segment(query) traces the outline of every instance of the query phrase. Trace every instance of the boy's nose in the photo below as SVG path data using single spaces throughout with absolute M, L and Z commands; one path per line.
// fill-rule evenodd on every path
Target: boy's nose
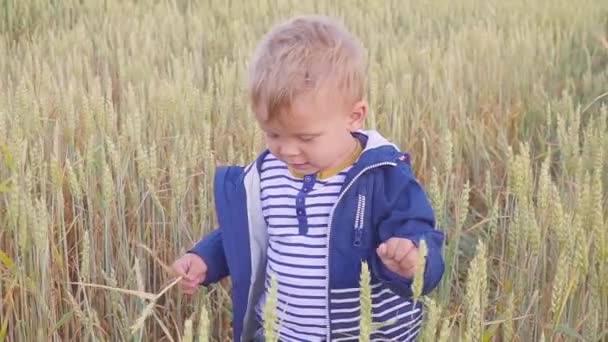
M 279 151 L 282 157 L 291 157 L 298 156 L 299 154 L 299 149 L 296 144 L 284 143 L 279 146 Z

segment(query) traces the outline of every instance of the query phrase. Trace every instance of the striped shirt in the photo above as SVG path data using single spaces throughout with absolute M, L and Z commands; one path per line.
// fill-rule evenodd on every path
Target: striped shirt
M 333 207 L 340 195 L 347 174 L 361 151 L 360 145 L 352 160 L 339 172 L 321 179 L 313 175 L 297 177 L 292 174 L 285 164 L 271 154 L 266 155 L 261 167 L 261 189 L 262 211 L 268 227 L 268 242 L 266 276 L 266 292 L 270 287 L 270 275 L 276 275 L 278 282 L 278 304 L 277 313 L 280 341 L 325 341 L 329 321 L 327 296 L 331 291 L 332 323 L 332 341 L 358 341 L 360 314 L 359 287 L 335 289 L 328 289 L 328 262 L 327 258 L 329 219 Z M 372 282 L 372 321 L 383 325 L 372 332 L 370 341 L 413 341 L 420 331 L 423 317 L 420 304 L 415 305 L 410 301 L 399 296 L 378 282 Z M 265 293 L 256 307 L 256 314 L 259 322 L 263 323 L 263 309 L 267 293 Z
M 302 178 L 293 176 L 286 165 L 270 153 L 263 162 L 261 170 L 261 189 L 262 211 L 268 226 L 268 242 L 266 278 L 266 288 L 270 288 L 270 275 L 275 274 L 279 283 L 277 312 L 281 341 L 301 341 L 304 335 L 309 342 L 312 338 L 321 342 L 326 336 L 328 319 L 327 306 L 327 263 L 328 223 L 331 209 L 339 196 L 347 173 L 352 166 L 347 167 L 338 173 L 326 179 L 319 179 L 314 175 L 308 175 Z M 266 295 L 264 295 L 257 308 L 258 319 L 262 322 L 263 307 Z

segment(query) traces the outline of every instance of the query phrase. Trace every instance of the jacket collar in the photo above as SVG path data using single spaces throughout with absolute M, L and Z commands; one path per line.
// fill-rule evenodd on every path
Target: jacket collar
M 357 163 L 362 165 L 364 167 L 380 162 L 393 160 L 400 152 L 397 146 L 389 141 L 377 131 L 373 130 L 369 130 L 365 131 L 362 130 L 352 133 L 362 141 L 364 146 L 365 146 Z
M 388 162 L 396 162 L 398 158 L 402 156 L 402 154 L 397 146 L 389 141 L 377 131 L 373 130 L 358 130 L 352 134 L 361 141 L 364 148 L 360 155 L 360 156 L 349 174 L 356 174 L 368 167 L 379 163 Z M 267 148 L 257 157 L 255 164 L 258 172 L 261 172 L 261 166 L 265 157 L 271 152 Z
M 360 131 L 353 133 L 360 139 L 365 139 L 364 147 L 365 147 L 359 159 L 350 170 L 345 180 L 345 184 L 347 184 L 362 171 L 375 165 L 387 163 L 396 163 L 401 156 L 403 155 L 395 144 L 390 142 L 377 131 L 369 130 L 371 131 Z

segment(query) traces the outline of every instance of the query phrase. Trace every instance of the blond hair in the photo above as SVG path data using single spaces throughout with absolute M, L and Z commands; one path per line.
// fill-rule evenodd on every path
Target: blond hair
M 365 55 L 362 45 L 342 24 L 329 17 L 311 15 L 296 17 L 280 24 L 267 33 L 257 47 L 249 66 L 249 79 L 248 88 L 251 106 L 260 120 L 270 120 L 289 108 L 295 97 L 311 92 L 317 92 L 321 89 L 331 91 L 331 96 L 353 104 L 363 98 L 365 83 Z

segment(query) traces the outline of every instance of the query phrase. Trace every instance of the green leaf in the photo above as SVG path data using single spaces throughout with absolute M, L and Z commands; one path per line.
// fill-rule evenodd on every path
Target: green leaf
M 0 342 L 4 341 L 6 337 L 7 333 L 8 323 L 8 315 L 7 315 L 2 323 L 2 326 L 0 330 Z
M 60 329 L 68 320 L 72 318 L 74 311 L 72 310 L 63 315 L 62 317 L 57 323 L 54 328 L 54 331 L 56 331 Z
M 500 325 L 501 324 L 494 324 L 489 327 L 490 328 L 485 329 L 482 339 L 483 342 L 491 342 L 496 334 L 497 332 L 497 330 Z
M 0 250 L 0 261 L 12 271 L 15 267 L 13 260 L 5 253 L 4 252 Z
M 10 314 L 13 309 L 14 302 L 10 299 L 6 308 L 6 312 L 4 314 L 4 318 L 2 322 L 2 325 L 0 329 L 0 342 L 3 342 L 6 338 L 7 333 L 8 329 L 8 323 L 10 315 Z M 15 287 L 17 283 L 17 278 L 14 278 L 12 282 L 8 287 L 6 293 L 11 293 Z M 0 253 L 4 254 L 5 255 L 4 253 L 0 251 Z
M 564 325 L 560 325 L 556 328 L 555 332 L 557 333 L 561 333 L 569 337 L 575 338 L 580 340 L 584 342 L 585 338 L 573 329 L 571 327 Z
M 6 163 L 10 170 L 14 172 L 15 171 L 15 167 L 14 162 L 12 155 L 6 146 L 2 144 L 0 144 L 0 149 L 4 155 Z
M 2 193 L 9 192 L 11 189 L 8 184 L 10 182 L 6 181 L 8 182 L 0 183 L 0 193 Z

